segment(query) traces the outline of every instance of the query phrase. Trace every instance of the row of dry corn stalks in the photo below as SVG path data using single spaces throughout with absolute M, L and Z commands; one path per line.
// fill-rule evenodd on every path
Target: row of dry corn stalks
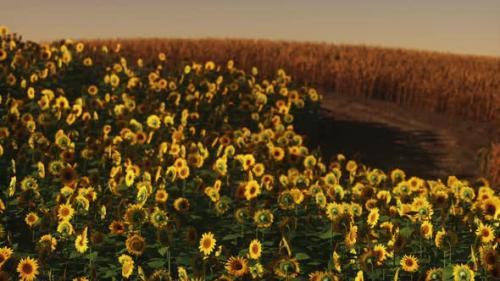
M 232 58 L 239 67 L 247 70 L 256 65 L 262 75 L 271 77 L 279 67 L 283 67 L 298 82 L 312 85 L 325 91 L 331 91 L 343 94 L 382 99 L 404 105 L 409 105 L 479 121 L 493 120 L 500 115 L 500 58 L 489 57 L 466 56 L 420 51 L 360 46 L 336 45 L 323 43 L 230 39 L 124 39 L 119 41 L 122 47 L 122 52 L 129 56 L 146 58 L 156 58 L 150 54 L 165 52 L 169 60 L 174 63 L 212 60 L 218 63 L 223 63 Z M 116 42 L 109 41 L 93 41 L 97 45 L 116 46 Z

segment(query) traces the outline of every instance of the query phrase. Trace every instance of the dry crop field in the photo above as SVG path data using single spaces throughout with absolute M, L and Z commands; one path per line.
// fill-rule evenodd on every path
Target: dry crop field
M 500 58 L 494 57 L 468 56 L 425 51 L 371 47 L 282 41 L 224 39 L 120 39 L 116 41 L 110 40 L 96 40 L 87 42 L 94 46 L 106 45 L 116 47 L 119 41 L 123 54 L 132 59 L 154 59 L 151 55 L 163 52 L 169 55 L 169 62 L 174 65 L 196 61 L 212 61 L 222 64 L 232 59 L 239 67 L 248 71 L 256 65 L 262 77 L 272 77 L 278 68 L 285 68 L 297 83 L 312 85 L 326 92 L 331 91 L 347 95 L 381 99 L 397 103 L 482 121 L 498 119 L 500 115 Z
M 289 49 L 297 64 L 291 71 L 303 71 L 304 76 L 294 81 L 286 68 L 277 65 L 285 57 L 273 53 L 274 47 L 266 49 L 269 58 L 248 51 L 244 60 L 225 60 L 222 49 L 212 54 L 212 59 L 194 58 L 183 65 L 185 47 L 173 49 L 154 41 L 139 48 L 142 59 L 130 58 L 131 54 L 123 54 L 114 46 L 94 48 L 81 42 L 65 41 L 43 44 L 24 41 L 0 27 L 0 238 L 0 280 L 312 280 L 492 280 L 500 276 L 499 238 L 500 198 L 494 186 L 484 179 L 463 180 L 451 175 L 443 179 L 422 179 L 399 169 L 385 171 L 358 163 L 340 154 L 331 162 L 324 161 L 320 151 L 311 149 L 294 127 L 297 121 L 316 114 L 321 104 L 322 93 L 308 85 L 327 81 L 361 95 L 371 91 L 351 84 L 326 79 L 328 72 L 307 74 L 312 48 L 302 48 L 302 55 Z M 474 75 L 463 81 L 483 91 L 462 90 L 452 83 L 457 104 L 440 96 L 392 93 L 390 97 L 403 103 L 444 105 L 449 112 L 475 118 L 491 118 L 496 104 L 490 91 L 499 81 L 485 81 L 480 70 L 493 71 L 499 65 L 492 59 L 451 59 L 459 72 L 474 64 Z M 388 77 L 401 80 L 401 90 L 421 87 L 409 79 L 401 79 L 409 73 L 388 71 Z M 438 64 L 428 63 L 445 79 L 447 71 Z M 340 61 L 354 58 L 343 48 L 338 54 Z M 469 112 L 460 107 L 467 100 L 475 101 Z M 365 70 L 352 68 L 364 80 Z M 257 64 L 246 71 L 238 68 L 252 65 Z M 325 61 L 337 61 L 336 54 Z M 276 65 L 263 64 L 265 58 Z

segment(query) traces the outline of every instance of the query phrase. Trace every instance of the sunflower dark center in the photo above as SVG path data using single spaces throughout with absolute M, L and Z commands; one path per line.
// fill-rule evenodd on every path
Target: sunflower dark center
M 27 263 L 23 264 L 22 268 L 22 272 L 26 274 L 29 274 L 33 272 L 33 268 L 31 264 Z

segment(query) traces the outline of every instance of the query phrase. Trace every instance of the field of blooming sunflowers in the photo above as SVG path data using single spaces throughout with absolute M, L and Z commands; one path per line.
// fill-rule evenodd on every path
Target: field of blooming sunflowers
M 274 78 L 262 79 L 256 67 L 248 73 L 238 69 L 233 61 L 218 66 L 211 61 L 171 67 L 166 53 L 153 54 L 146 60 L 128 60 L 115 48 L 92 48 L 84 44 L 67 40 L 44 45 L 26 41 L 0 27 L 0 280 L 330 280 L 493 280 L 500 277 L 499 233 L 500 198 L 496 189 L 485 180 L 467 181 L 451 176 L 436 180 L 417 178 L 399 169 L 384 171 L 357 163 L 340 154 L 330 163 L 324 163 L 320 151 L 310 149 L 293 127 L 296 122 L 306 122 L 319 108 L 322 97 L 315 89 L 294 84 L 283 69 L 278 69 Z

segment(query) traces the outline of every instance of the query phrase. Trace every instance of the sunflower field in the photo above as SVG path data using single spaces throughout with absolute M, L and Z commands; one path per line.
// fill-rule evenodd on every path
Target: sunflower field
M 295 84 L 283 69 L 278 69 L 274 78 L 262 79 L 256 67 L 247 73 L 237 68 L 232 60 L 220 66 L 211 61 L 172 67 L 166 53 L 153 54 L 146 60 L 129 60 L 116 48 L 98 48 L 67 40 L 44 45 L 26 41 L 0 27 L 0 280 L 312 280 L 493 280 L 500 277 L 499 233 L 500 198 L 495 188 L 484 179 L 469 181 L 454 177 L 432 180 L 408 175 L 402 170 L 385 171 L 365 166 L 338 154 L 335 160 L 327 163 L 322 159 L 320 151 L 310 149 L 302 136 L 294 130 L 294 123 L 305 122 L 318 111 L 322 97 L 315 89 Z

